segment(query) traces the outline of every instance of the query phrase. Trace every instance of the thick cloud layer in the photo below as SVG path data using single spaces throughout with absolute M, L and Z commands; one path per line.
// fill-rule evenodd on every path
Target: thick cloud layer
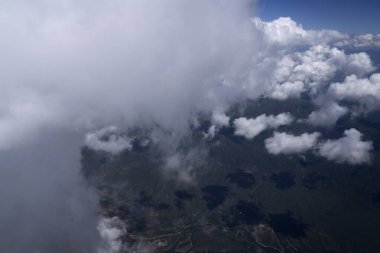
M 223 83 L 233 83 L 247 75 L 249 71 L 248 65 L 255 50 L 255 31 L 250 22 L 250 10 L 248 1 L 167 1 L 113 1 L 106 4 L 102 1 L 94 1 L 89 4 L 85 1 L 33 1 L 19 1 L 1 2 L 2 15 L 1 30 L 5 32 L 0 49 L 1 57 L 3 94 L 2 107 L 7 119 L 2 120 L 1 134 L 8 137 L 1 146 L 10 145 L 18 138 L 23 139 L 37 131 L 40 125 L 67 124 L 82 127 L 95 126 L 113 121 L 129 122 L 133 124 L 137 121 L 153 121 L 167 128 L 185 128 L 190 116 L 231 99 L 239 90 L 234 88 L 227 96 L 228 85 Z M 25 125 L 22 121 L 28 121 L 30 126 L 14 131 L 13 125 Z
M 84 183 L 79 173 L 80 163 L 80 151 L 81 139 L 79 134 L 60 129 L 43 128 L 38 136 L 21 147 L 0 151 L 0 183 L 1 187 L 0 198 L 2 204 L 0 208 L 0 252 L 55 252 L 59 253 L 76 252 L 95 252 L 99 237 L 96 228 L 97 221 L 96 216 L 97 196 Z
M 88 131 L 86 143 L 93 148 L 116 153 L 129 146 L 128 140 L 113 135 L 105 137 L 103 132 L 93 132 L 111 124 L 121 129 L 131 126 L 153 126 L 177 133 L 169 136 L 181 136 L 189 130 L 189 124 L 199 112 L 209 112 L 225 107 L 231 102 L 241 97 L 245 89 L 251 89 L 255 82 L 248 82 L 257 49 L 261 44 L 256 35 L 257 31 L 251 24 L 252 7 L 250 1 L 205 0 L 185 1 L 158 0 L 96 1 L 80 0 L 37 1 L 13 0 L 0 2 L 0 82 L 2 91 L 0 97 L 0 140 L 1 174 L 0 183 L 3 188 L 0 198 L 3 204 L 0 208 L 1 226 L 0 251 L 9 253 L 20 252 L 93 252 L 99 240 L 96 228 L 96 197 L 84 186 L 79 173 L 80 148 Z M 237 83 L 245 83 L 245 88 L 231 86 Z M 253 98 L 260 94 L 248 93 Z

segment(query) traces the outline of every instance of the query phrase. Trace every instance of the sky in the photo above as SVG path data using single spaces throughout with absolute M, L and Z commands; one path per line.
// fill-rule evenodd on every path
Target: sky
M 261 18 L 268 21 L 283 16 L 290 17 L 297 22 L 302 24 L 304 28 L 311 29 L 331 29 L 338 30 L 342 32 L 361 34 L 371 33 L 378 34 L 380 33 L 380 17 L 379 13 L 380 9 L 380 1 L 376 0 L 320 0 L 316 1 L 304 0 L 258 0 L 258 11 Z

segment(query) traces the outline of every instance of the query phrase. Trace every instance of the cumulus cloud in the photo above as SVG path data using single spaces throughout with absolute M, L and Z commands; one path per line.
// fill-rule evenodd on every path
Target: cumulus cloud
M 304 83 L 301 81 L 295 81 L 291 82 L 287 81 L 286 82 L 276 85 L 270 95 L 271 98 L 278 100 L 286 100 L 290 98 L 299 98 L 302 92 L 306 91 Z
M 133 244 L 127 243 L 125 239 L 128 234 L 127 228 L 127 224 L 120 219 L 119 217 L 115 216 L 111 218 L 100 216 L 98 222 L 97 228 L 99 232 L 101 239 L 101 243 L 95 252 L 98 253 L 121 253 L 125 252 L 134 253 L 147 253 L 156 252 L 155 245 L 152 243 L 145 242 L 141 240 Z
M 354 75 L 363 77 L 374 70 L 373 62 L 367 54 L 363 52 L 350 54 L 345 53 L 343 46 L 338 42 L 351 41 L 353 37 L 336 31 L 328 30 L 306 30 L 290 18 L 283 17 L 272 21 L 266 22 L 254 17 L 253 22 L 257 29 L 262 32 L 269 48 L 276 53 L 267 54 L 267 59 L 273 58 L 273 73 L 266 73 L 273 78 L 266 81 L 268 88 L 263 92 L 273 99 L 284 100 L 291 98 L 299 98 L 302 93 L 308 93 L 313 96 L 324 90 L 337 75 Z M 281 52 L 281 48 L 287 49 Z M 302 49 L 306 46 L 306 50 Z
M 380 72 L 372 75 L 368 78 L 359 78 L 355 75 L 348 76 L 343 82 L 337 83 L 333 83 L 329 88 L 329 93 L 337 99 L 342 100 L 350 100 L 355 101 L 362 100 L 362 101 L 374 99 L 375 100 L 380 101 Z
M 296 154 L 303 153 L 311 149 L 316 146 L 319 136 L 320 138 L 320 133 L 310 133 L 312 134 L 305 133 L 301 135 L 297 136 L 291 135 L 291 134 L 275 132 L 273 136 L 265 140 L 265 146 L 269 153 L 276 155 L 281 154 Z
M 308 123 L 315 126 L 331 127 L 332 126 L 343 116 L 348 112 L 348 108 L 341 106 L 335 102 L 330 101 L 322 105 L 320 109 L 311 113 L 308 117 L 306 121 Z
M 248 139 L 252 139 L 262 132 L 267 129 L 274 129 L 284 125 L 288 125 L 293 121 L 293 117 L 288 113 L 282 113 L 276 116 L 272 115 L 268 116 L 264 114 L 252 119 L 248 119 L 244 117 L 239 118 L 234 120 L 233 124 L 235 128 L 235 135 L 242 136 Z
M 211 125 L 206 133 L 204 134 L 205 138 L 210 139 L 214 138 L 216 134 L 219 130 L 220 129 L 224 127 L 228 127 L 230 124 L 230 117 L 228 117 L 225 113 L 215 112 L 212 115 L 211 121 Z
M 346 74 L 355 74 L 361 76 L 370 72 L 374 69 L 372 61 L 366 53 L 345 54 L 345 52 L 336 48 L 332 48 L 328 46 L 318 45 L 312 47 L 304 52 L 297 52 L 288 54 L 282 57 L 278 62 L 275 68 L 271 87 L 269 90 L 269 97 L 280 100 L 285 100 L 292 97 L 300 97 L 302 92 L 308 92 L 315 95 L 319 90 L 328 85 L 330 80 L 339 72 Z
M 127 234 L 126 224 L 116 216 L 111 218 L 104 217 L 100 217 L 99 219 L 97 228 L 101 237 L 102 243 L 97 250 L 97 253 L 120 253 L 124 247 L 124 244 L 121 238 Z
M 335 161 L 339 163 L 348 163 L 352 165 L 365 164 L 365 163 L 369 164 L 371 161 L 371 157 L 370 152 L 373 148 L 372 141 L 362 141 L 362 133 L 353 128 L 345 131 L 344 134 L 345 136 L 339 139 L 335 140 L 328 140 L 321 143 L 319 147 L 318 154 L 326 158 L 331 161 Z
M 103 151 L 116 155 L 124 150 L 128 150 L 132 149 L 132 143 L 131 145 L 132 140 L 127 136 L 123 134 L 118 131 L 117 127 L 113 126 L 103 128 L 95 132 L 90 133 L 86 134 L 85 141 L 86 146 L 94 150 Z
M 283 17 L 270 21 L 264 21 L 258 17 L 252 19 L 252 21 L 259 30 L 263 33 L 267 43 L 284 48 L 289 47 L 304 46 L 308 46 L 322 44 L 335 46 L 341 48 L 367 48 L 380 47 L 380 34 L 351 35 L 334 30 L 328 30 L 324 29 L 318 30 L 304 29 L 303 26 L 295 21 L 290 17 Z
M 366 34 L 362 35 L 350 36 L 349 38 L 336 42 L 336 45 L 342 47 L 364 48 L 375 48 L 380 47 L 380 34 Z
M 309 45 L 326 44 L 338 41 L 341 41 L 349 38 L 349 36 L 340 32 L 332 30 L 305 30 L 302 25 L 298 24 L 289 17 L 280 17 L 280 18 L 267 22 L 264 21 L 259 18 L 254 18 L 253 23 L 263 32 L 266 39 L 269 43 L 280 46 L 284 47 L 304 45 Z
M 327 140 L 319 141 L 321 134 L 317 132 L 311 134 L 307 133 L 297 136 L 285 133 L 281 133 L 275 132 L 273 136 L 265 140 L 265 146 L 268 152 L 274 155 L 285 154 L 298 154 L 303 153 L 309 150 L 315 150 L 315 153 L 331 161 L 339 163 L 347 163 L 352 165 L 365 164 L 369 164 L 371 161 L 371 155 L 370 153 L 373 148 L 373 145 L 371 141 L 362 141 L 362 134 L 354 128 L 344 131 L 344 137 L 334 140 Z
M 229 126 L 230 117 L 223 113 L 219 113 L 215 112 L 212 116 L 212 124 L 218 127 L 222 127 Z
M 345 69 L 344 67 L 345 74 L 355 74 L 359 76 L 363 76 L 371 72 L 371 71 L 375 70 L 375 68 L 372 61 L 367 53 L 361 52 L 360 53 L 356 53 L 348 55 L 346 60 Z

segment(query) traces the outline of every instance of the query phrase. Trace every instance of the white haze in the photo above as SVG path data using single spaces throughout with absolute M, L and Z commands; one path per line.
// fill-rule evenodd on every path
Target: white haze
M 0 171 L 1 199 L 0 216 L 0 251 L 9 253 L 28 252 L 94 252 L 100 239 L 96 229 L 96 197 L 83 183 L 80 173 L 80 149 L 86 133 L 111 125 L 122 128 L 133 126 L 148 126 L 154 124 L 179 136 L 186 133 L 190 122 L 200 112 L 224 108 L 253 86 L 251 69 L 256 60 L 255 56 L 260 43 L 250 20 L 252 13 L 252 2 L 247 0 L 196 0 L 192 1 L 178 0 L 113 0 L 109 1 L 93 0 L 34 0 L 5 0 L 0 2 L 0 86 Z M 236 83 L 242 84 L 240 88 L 235 87 Z M 249 93 L 253 98 L 259 94 Z

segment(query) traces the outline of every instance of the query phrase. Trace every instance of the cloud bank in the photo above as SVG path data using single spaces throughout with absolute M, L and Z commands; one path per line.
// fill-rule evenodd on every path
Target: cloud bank
M 252 6 L 249 0 L 230 1 L 222 0 L 183 1 L 159 0 L 96 1 L 79 0 L 37 1 L 13 0 L 0 2 L 0 81 L 2 91 L 0 97 L 0 144 L 1 172 L 0 183 L 4 189 L 0 194 L 0 200 L 5 204 L 0 207 L 0 251 L 12 253 L 35 252 L 95 252 L 101 239 L 97 230 L 96 195 L 84 183 L 80 173 L 80 147 L 84 142 L 93 149 L 116 153 L 131 147 L 129 139 L 112 134 L 114 129 L 104 128 L 111 125 L 123 130 L 129 127 L 156 127 L 173 134 L 168 136 L 182 136 L 187 133 L 194 118 L 201 112 L 212 112 L 219 108 L 224 108 L 244 94 L 243 87 L 237 88 L 232 85 L 249 79 L 257 50 L 261 43 L 251 22 Z M 245 87 L 253 87 L 256 83 L 247 81 Z M 260 94 L 250 93 L 253 98 Z

